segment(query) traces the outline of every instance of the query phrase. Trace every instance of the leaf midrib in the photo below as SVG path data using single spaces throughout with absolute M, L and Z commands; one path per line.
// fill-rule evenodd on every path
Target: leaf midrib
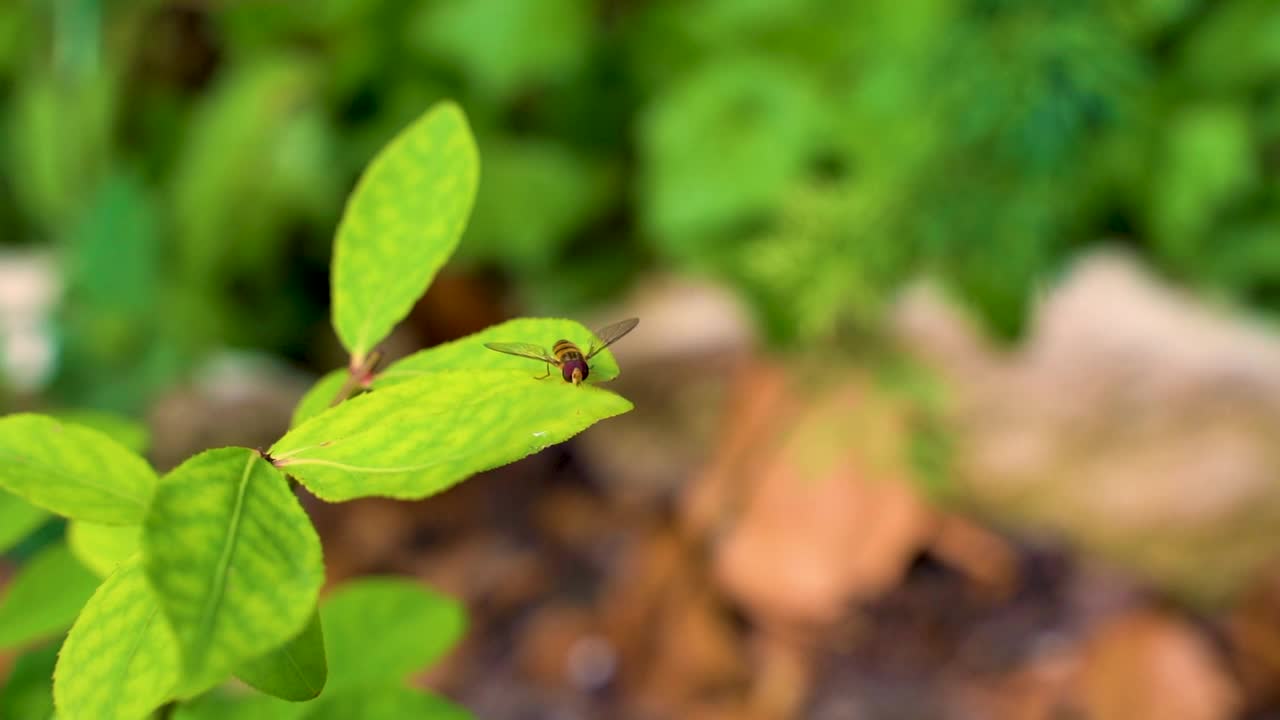
M 202 648 L 208 644 L 213 633 L 217 610 L 221 603 L 231 560 L 238 541 L 238 528 L 243 511 L 243 507 L 249 479 L 251 475 L 255 457 L 251 453 L 244 467 L 237 491 L 236 500 L 223 545 L 222 553 L 215 571 L 214 581 L 208 600 L 203 607 L 197 635 L 198 646 Z

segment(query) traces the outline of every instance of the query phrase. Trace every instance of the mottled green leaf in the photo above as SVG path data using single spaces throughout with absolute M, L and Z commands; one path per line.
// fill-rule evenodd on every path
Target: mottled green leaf
M 521 318 L 502 323 L 457 340 L 417 352 L 394 363 L 378 376 L 374 387 L 387 387 L 426 373 L 447 370 L 524 369 L 533 376 L 542 375 L 546 369 L 545 363 L 497 352 L 484 347 L 487 342 L 505 342 L 528 343 L 542 346 L 549 352 L 558 339 L 566 339 L 576 343 L 586 352 L 596 340 L 591 331 L 576 321 L 550 318 Z M 597 383 L 612 380 L 619 374 L 619 368 L 610 350 L 605 348 L 591 360 L 588 382 Z
M 325 654 L 325 639 L 318 613 L 313 613 L 312 618 L 300 634 L 279 647 L 259 657 L 238 665 L 235 674 L 239 679 L 263 692 L 290 701 L 304 701 L 317 697 L 325 686 L 328 672 Z
M 99 431 L 140 456 L 147 451 L 150 440 L 150 434 L 146 426 L 132 419 L 115 414 L 101 411 L 77 409 L 60 411 L 51 414 L 57 419 Z M 100 266 L 95 266 L 95 271 L 100 272 Z
M 478 154 L 465 117 L 459 106 L 445 101 L 433 107 L 388 144 L 368 167 L 349 200 L 335 239 L 332 275 L 333 326 L 344 345 L 358 361 L 403 319 L 455 248 L 468 219 L 477 189 L 479 168 Z
M 51 517 L 48 512 L 4 490 L 0 490 L 0 553 L 8 550 L 40 526 Z
M 80 521 L 72 521 L 68 526 L 67 537 L 71 550 L 82 563 L 100 577 L 106 577 L 114 571 L 116 567 L 130 558 L 140 550 L 141 525 L 105 525 Z
M 0 597 L 0 648 L 12 647 L 57 634 L 70 626 L 98 584 L 98 579 L 76 560 L 64 543 L 58 543 L 43 550 L 24 565 Z
M 343 587 L 326 599 L 321 608 L 325 629 L 325 643 L 330 661 L 330 682 L 325 694 L 359 687 L 403 684 L 407 676 L 432 664 L 456 644 L 465 631 L 466 619 L 463 609 L 456 601 L 431 591 L 420 583 L 406 579 L 385 577 L 362 579 Z
M 315 707 L 302 717 L 306 720 L 404 720 L 408 718 L 415 720 L 473 720 L 473 716 L 466 710 L 439 697 L 403 687 L 388 687 L 350 690 L 332 695 L 327 694 L 314 703 Z
M 285 469 L 325 501 L 339 501 L 368 496 L 420 498 L 442 490 L 475 473 L 509 463 L 568 439 L 597 421 L 631 410 L 631 403 L 617 395 L 589 385 L 575 386 L 554 377 L 536 381 L 527 370 L 480 370 L 431 373 L 354 398 L 288 432 L 270 451 L 278 467 Z
M 324 573 L 318 536 L 281 474 L 255 452 L 244 448 L 224 448 L 201 453 L 176 468 L 162 479 L 142 531 L 147 574 L 178 639 L 185 669 L 181 695 L 223 678 L 240 663 L 266 653 L 302 631 L 314 607 Z
M 49 720 L 54 714 L 52 679 L 59 648 L 62 642 L 52 642 L 24 654 L 18 659 L 0 691 L 0 718 L 11 718 L 15 720 Z
M 60 720 L 139 720 L 170 697 L 179 678 L 178 652 L 173 633 L 165 619 L 145 575 L 139 558 L 135 557 L 117 569 L 94 594 L 77 620 L 61 650 L 54 679 L 54 697 Z
M 291 427 L 295 427 L 326 410 L 349 377 L 350 371 L 344 368 L 329 372 L 317 381 L 302 397 L 295 408 L 291 422 Z
M 17 414 L 0 418 L 0 486 L 39 506 L 71 518 L 110 524 L 131 524 L 140 522 L 145 513 L 156 483 L 155 473 L 143 459 L 101 432 L 41 415 Z

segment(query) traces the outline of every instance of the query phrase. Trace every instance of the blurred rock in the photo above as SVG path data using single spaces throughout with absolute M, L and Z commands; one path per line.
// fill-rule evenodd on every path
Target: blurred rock
M 1233 594 L 1278 552 L 1267 539 L 1280 521 L 1280 389 L 1280 340 L 1267 330 L 1214 309 L 1153 279 L 1142 268 L 1120 256 L 1104 254 L 1085 259 L 1035 312 L 1030 337 L 1014 352 L 1001 354 L 984 342 L 958 312 L 927 290 L 907 295 L 897 319 L 902 338 L 950 381 L 955 393 L 950 425 L 956 439 L 955 474 L 968 502 L 993 516 L 1026 528 L 1050 529 L 1184 597 L 1204 601 L 1221 600 Z
M 0 369 L 2 384 L 22 393 L 35 392 L 48 380 L 54 369 L 56 350 L 51 318 L 63 291 L 61 274 L 52 254 L 45 252 L 15 253 L 0 254 Z
M 288 428 L 294 406 L 311 384 L 307 377 L 273 361 L 258 356 L 224 352 L 209 359 L 186 384 L 174 388 L 158 399 L 150 412 L 149 423 L 153 436 L 151 458 L 158 469 L 166 471 L 195 454 L 206 449 L 233 445 L 254 448 L 266 448 L 280 438 Z

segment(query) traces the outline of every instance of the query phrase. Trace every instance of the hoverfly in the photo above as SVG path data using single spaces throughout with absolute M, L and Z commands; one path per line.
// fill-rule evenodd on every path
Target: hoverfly
M 535 379 L 543 379 L 550 376 L 550 369 L 553 365 L 561 370 L 564 381 L 579 385 L 586 380 L 590 373 L 589 361 L 599 352 L 612 344 L 638 326 L 639 318 L 630 318 L 605 327 L 594 333 L 596 339 L 584 354 L 576 344 L 563 339 L 557 341 L 550 352 L 537 345 L 524 343 L 485 343 L 485 347 L 498 352 L 541 361 L 547 363 L 547 373 Z

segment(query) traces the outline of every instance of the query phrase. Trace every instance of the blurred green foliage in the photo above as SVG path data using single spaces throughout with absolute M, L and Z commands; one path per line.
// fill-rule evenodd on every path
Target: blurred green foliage
M 54 243 L 67 259 L 68 295 L 60 318 L 64 341 L 58 388 L 79 403 L 129 409 L 216 342 L 255 346 L 305 358 L 326 314 L 324 268 L 343 196 L 376 148 L 435 99 L 456 96 L 474 123 L 484 160 L 477 209 L 455 265 L 502 271 L 532 313 L 568 314 L 619 291 L 636 272 L 656 266 L 728 280 L 749 298 L 770 338 L 782 345 L 874 331 L 896 286 L 917 273 L 936 274 L 998 332 L 1017 333 L 1029 298 L 1082 246 L 1118 238 L 1173 277 L 1267 312 L 1280 308 L 1280 6 L 1268 0 L 703 0 L 421 0 L 246 0 L 198 4 L 113 0 L 21 0 L 0 4 L 0 243 Z

